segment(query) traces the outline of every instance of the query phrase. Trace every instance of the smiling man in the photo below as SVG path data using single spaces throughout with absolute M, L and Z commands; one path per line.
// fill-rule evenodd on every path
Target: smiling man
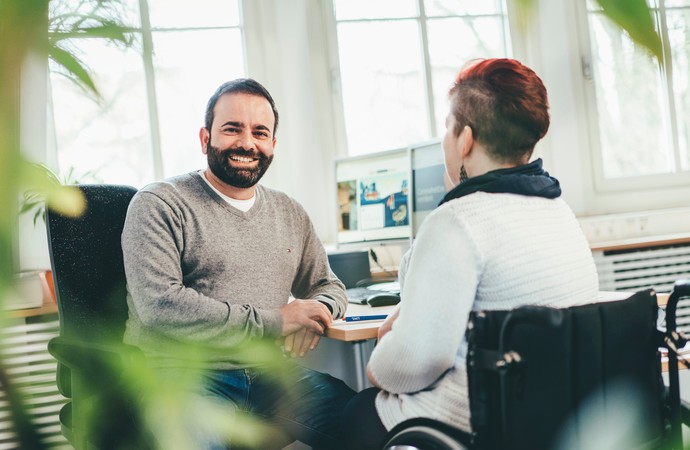
M 202 152 L 207 155 L 207 168 L 148 185 L 138 192 L 130 204 L 122 238 L 128 293 L 129 314 L 124 342 L 140 347 L 154 366 L 173 371 L 190 363 L 178 350 L 183 342 L 213 350 L 204 352 L 204 394 L 221 399 L 233 409 L 255 415 L 280 432 L 275 435 L 305 442 L 316 448 L 337 448 L 339 438 L 336 434 L 344 406 L 354 394 L 342 381 L 291 362 L 278 366 L 245 359 L 237 351 L 256 338 L 284 339 L 285 352 L 298 357 L 317 346 L 320 336 L 333 319 L 343 317 L 347 303 L 343 285 L 330 270 L 325 252 L 303 207 L 286 195 L 258 184 L 273 160 L 279 116 L 272 98 L 264 87 L 252 79 L 239 79 L 222 84 L 208 102 L 204 125 L 199 134 Z M 222 448 L 225 444 L 204 436 L 197 448 Z
M 205 127 L 200 129 L 200 138 L 203 152 L 208 156 L 208 167 L 204 174 L 212 185 L 232 198 L 246 200 L 254 197 L 256 190 L 255 185 L 263 176 L 273 160 L 273 153 L 276 142 L 274 130 L 277 126 L 278 116 L 272 104 L 265 97 L 239 91 L 235 93 L 228 93 L 216 100 L 215 108 L 211 108 L 207 114 Z M 220 116 L 214 129 L 213 125 L 214 115 Z M 246 122 L 253 119 L 256 123 Z M 268 127 L 273 123 L 273 129 Z M 224 119 L 230 119 L 221 123 Z

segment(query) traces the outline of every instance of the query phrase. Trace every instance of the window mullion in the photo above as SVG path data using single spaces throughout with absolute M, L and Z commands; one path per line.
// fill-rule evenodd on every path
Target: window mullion
M 430 60 L 427 27 L 427 19 L 424 6 L 424 0 L 418 0 L 420 37 L 422 49 L 424 81 L 426 92 L 426 101 L 428 118 L 427 118 L 431 136 L 437 136 L 437 127 L 435 113 L 435 105 L 432 81 L 431 64 Z
M 152 33 L 147 0 L 139 0 L 140 13 L 142 32 L 142 44 L 143 50 L 142 54 L 146 84 L 147 100 L 149 115 L 154 179 L 159 180 L 164 178 L 161 144 L 160 133 L 160 128 L 157 99 L 155 77 L 155 71 L 153 61 L 153 50 Z
M 505 50 L 507 55 L 512 55 L 512 40 L 509 30 L 510 26 L 508 22 L 508 16 L 507 5 L 505 1 L 499 2 L 500 14 L 499 16 L 501 21 L 502 39 Z
M 664 78 L 665 94 L 670 125 L 672 149 L 673 149 L 674 168 L 673 172 L 679 172 L 681 167 L 681 160 L 676 108 L 673 94 L 674 90 L 672 51 L 668 30 L 666 14 L 665 0 L 659 0 L 658 9 L 660 36 L 662 40 L 663 56 L 663 67 L 661 67 L 661 73 Z

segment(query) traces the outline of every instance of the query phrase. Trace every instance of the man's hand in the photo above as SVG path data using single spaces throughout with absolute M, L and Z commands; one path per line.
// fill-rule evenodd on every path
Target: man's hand
M 306 300 L 296 299 L 280 308 L 283 321 L 283 327 L 282 332 L 283 336 L 291 335 L 303 328 L 321 336 L 325 330 L 332 322 L 332 316 L 328 308 L 322 303 L 316 300 Z
M 302 329 L 293 334 L 286 336 L 284 343 L 284 348 L 286 352 L 291 354 L 292 357 L 304 357 L 308 350 L 314 350 L 318 344 L 321 336 L 303 327 Z
M 322 303 L 316 300 L 306 300 L 296 299 L 280 308 L 283 320 L 283 328 L 282 333 L 286 337 L 284 345 L 287 352 L 291 352 L 293 356 L 304 356 L 307 350 L 314 349 L 318 343 L 321 335 L 324 333 L 326 327 L 332 323 L 332 317 L 328 308 Z

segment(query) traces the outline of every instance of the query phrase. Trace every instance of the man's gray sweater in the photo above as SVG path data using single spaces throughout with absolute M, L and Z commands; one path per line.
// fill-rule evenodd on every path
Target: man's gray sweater
M 122 243 L 127 281 L 129 315 L 124 342 L 140 347 L 157 365 L 175 365 L 186 357 L 175 353 L 181 341 L 215 349 L 209 365 L 214 368 L 227 369 L 247 366 L 234 358 L 232 352 L 252 338 L 281 336 L 282 324 L 279 308 L 287 303 L 290 295 L 300 299 L 316 299 L 328 304 L 335 318 L 343 317 L 347 303 L 343 285 L 330 270 L 324 249 L 304 209 L 285 194 L 257 185 L 255 205 L 248 211 L 243 212 L 231 206 L 216 194 L 196 171 L 147 186 L 137 193 L 130 204 L 122 237 Z

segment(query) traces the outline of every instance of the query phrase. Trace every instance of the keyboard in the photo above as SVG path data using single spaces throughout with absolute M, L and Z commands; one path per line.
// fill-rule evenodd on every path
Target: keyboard
M 371 285 L 367 287 L 355 287 L 346 289 L 347 298 L 350 303 L 361 304 L 367 304 L 367 300 L 370 296 L 384 292 L 387 293 L 400 294 L 399 284 L 396 282 L 390 282 L 388 283 L 380 283 Z
M 361 304 L 366 304 L 367 298 L 382 291 L 378 290 L 371 289 L 364 287 L 354 287 L 346 290 L 347 297 L 350 303 Z

